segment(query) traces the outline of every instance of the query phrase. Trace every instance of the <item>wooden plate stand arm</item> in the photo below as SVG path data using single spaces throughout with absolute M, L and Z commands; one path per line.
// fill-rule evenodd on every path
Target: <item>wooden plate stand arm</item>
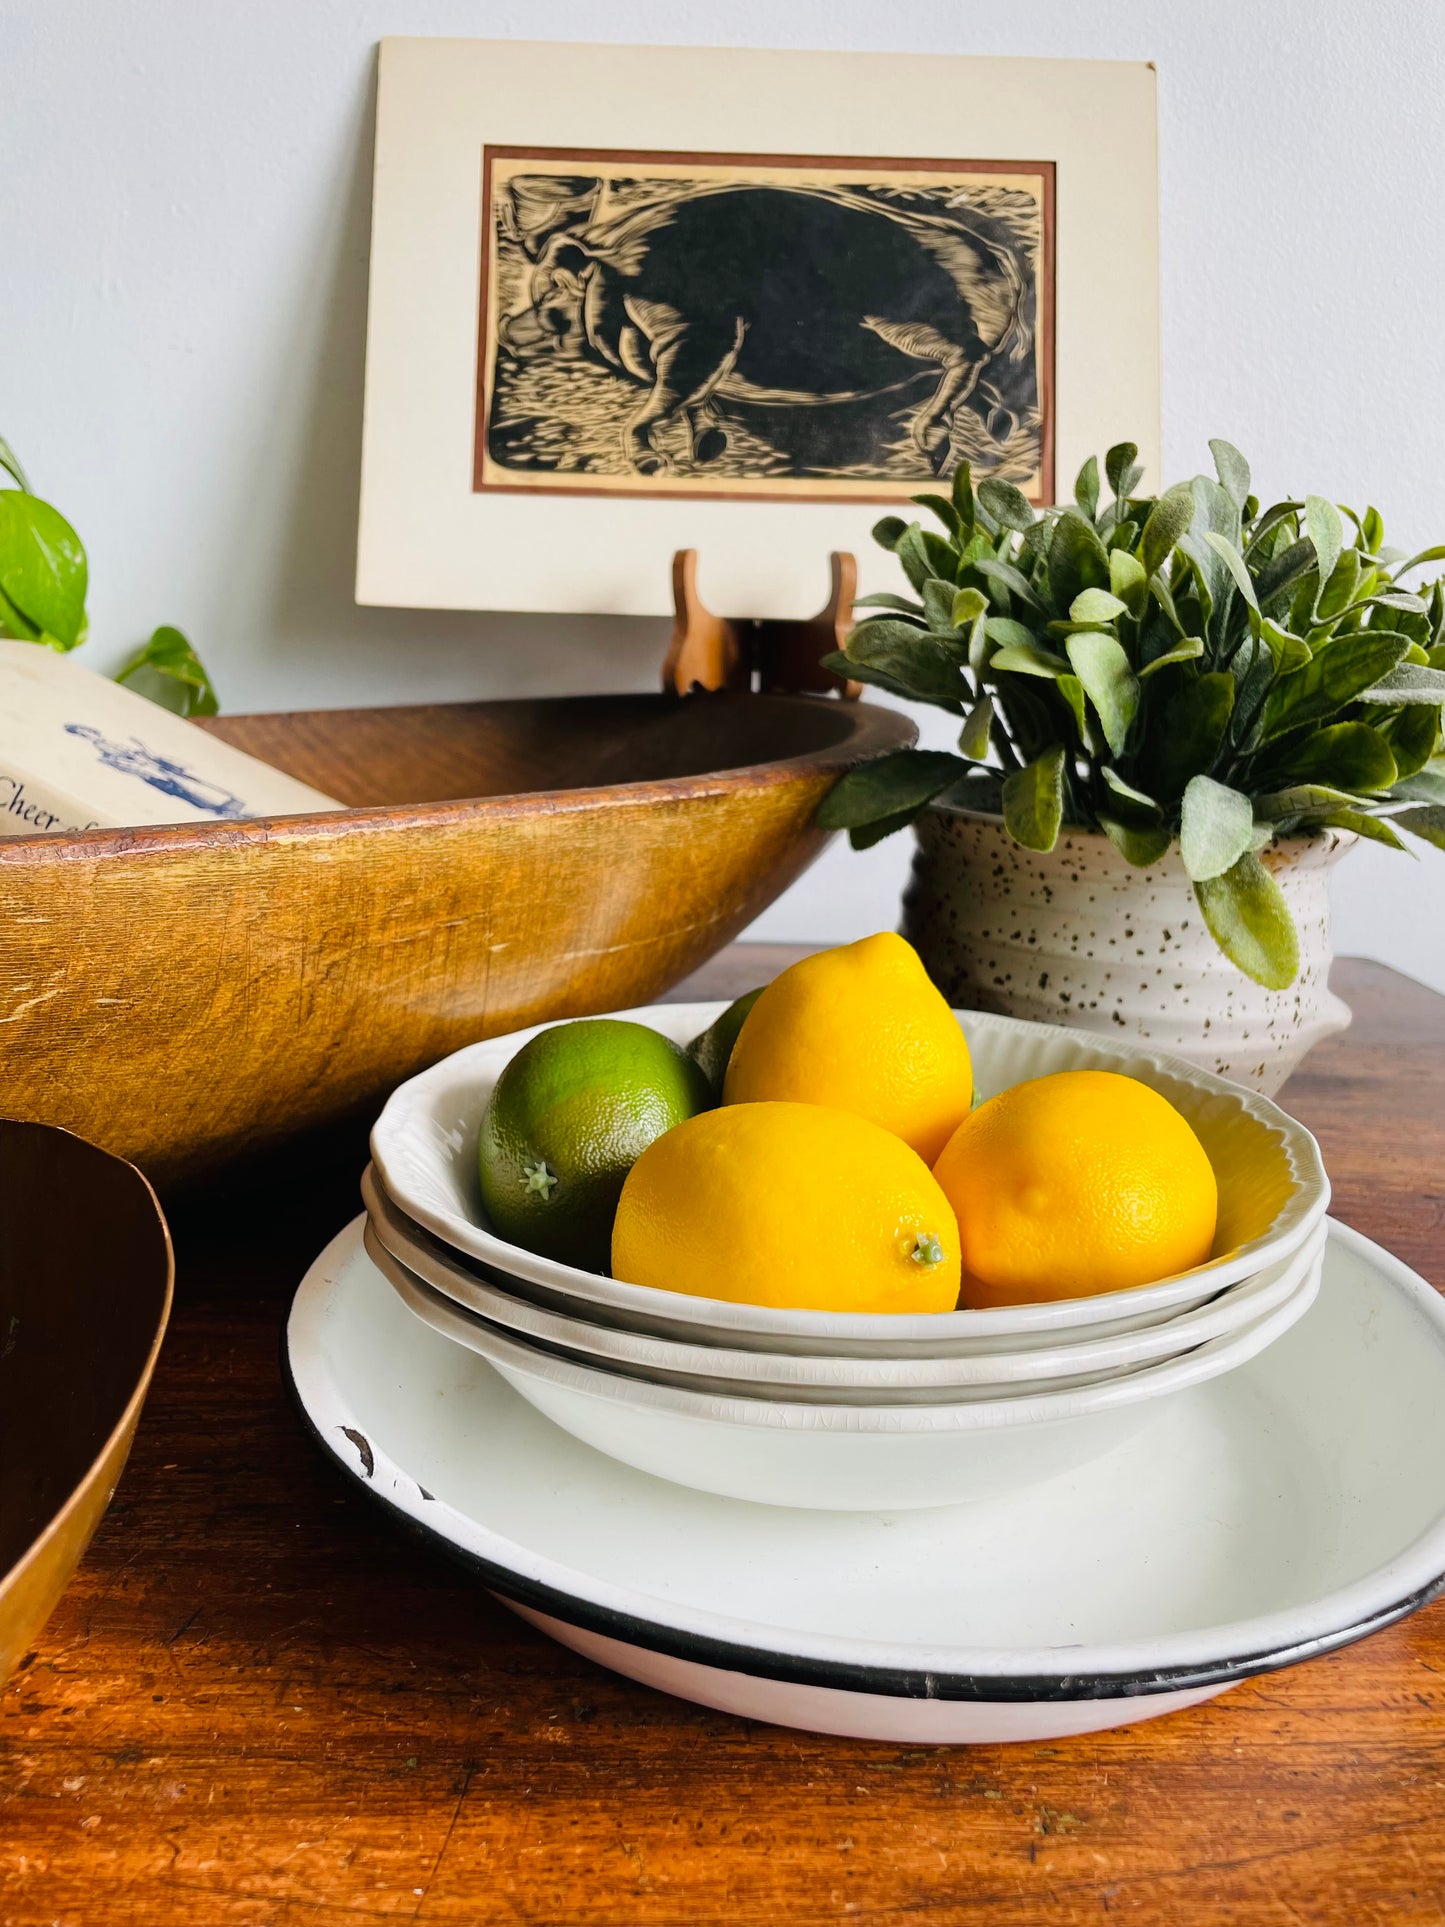
M 677 550 L 673 562 L 674 629 L 663 671 L 663 690 L 680 695 L 726 690 L 731 692 L 834 693 L 854 701 L 861 693 L 861 684 L 843 680 L 821 665 L 825 654 L 842 649 L 851 621 L 857 582 L 857 563 L 851 554 L 836 551 L 830 556 L 831 584 L 827 602 L 817 615 L 804 619 L 759 619 L 716 616 L 704 605 L 697 590 L 697 550 Z

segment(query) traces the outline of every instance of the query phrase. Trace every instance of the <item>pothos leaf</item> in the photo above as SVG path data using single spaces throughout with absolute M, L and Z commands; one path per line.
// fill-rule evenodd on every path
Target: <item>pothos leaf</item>
M 26 492 L 31 492 L 30 485 L 22 466 L 12 450 L 4 439 L 0 437 L 0 467 L 12 477 L 20 489 Z
M 73 528 L 51 505 L 23 490 L 0 490 L 0 590 L 28 621 L 66 650 L 80 642 L 84 631 L 87 566 L 85 552 Z
M 217 713 L 218 701 L 207 672 L 185 635 L 174 627 L 164 626 L 156 630 L 146 644 L 135 653 L 117 674 L 114 680 L 180 716 L 209 716 Z

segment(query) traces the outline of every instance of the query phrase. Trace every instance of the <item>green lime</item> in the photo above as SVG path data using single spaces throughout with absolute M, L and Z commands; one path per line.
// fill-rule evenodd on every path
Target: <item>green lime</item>
M 711 1107 L 714 1100 L 703 1072 L 677 1045 L 644 1025 L 601 1017 L 561 1024 L 538 1034 L 505 1067 L 488 1102 L 479 1133 L 478 1159 L 483 1204 L 496 1234 L 531 1251 L 584 1268 L 606 1272 L 617 1201 L 629 1169 L 646 1147 L 677 1123 Z
M 721 1103 L 727 1066 L 742 1025 L 764 987 L 760 986 L 734 1001 L 714 1022 L 710 1027 L 689 1043 L 686 1053 L 701 1067 L 713 1090 L 715 1101 Z

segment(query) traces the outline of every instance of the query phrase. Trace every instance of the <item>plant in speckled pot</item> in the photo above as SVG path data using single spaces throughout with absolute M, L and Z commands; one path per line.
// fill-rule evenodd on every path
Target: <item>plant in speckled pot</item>
M 897 556 L 911 593 L 865 597 L 873 609 L 828 663 L 837 672 L 944 710 L 959 719 L 958 751 L 903 750 L 846 776 L 823 802 L 819 820 L 865 848 L 920 816 L 997 809 L 1010 844 L 1042 862 L 1064 837 L 1087 869 L 1133 869 L 1158 897 L 1181 864 L 1202 925 L 1234 967 L 1267 993 L 1285 991 L 1300 975 L 1300 941 L 1281 873 L 1313 844 L 1320 855 L 1362 836 L 1404 852 L 1409 836 L 1445 847 L 1445 760 L 1440 749 L 1445 695 L 1445 583 L 1406 586 L 1420 566 L 1445 559 L 1445 545 L 1408 556 L 1387 546 L 1377 510 L 1358 515 L 1313 495 L 1260 508 L 1245 460 L 1228 442 L 1212 442 L 1216 472 L 1142 497 L 1134 445 L 1119 445 L 1081 471 L 1072 505 L 1036 512 L 1015 487 L 990 478 L 975 491 L 966 465 L 954 477 L 950 496 L 916 496 L 940 530 L 887 516 L 874 537 Z

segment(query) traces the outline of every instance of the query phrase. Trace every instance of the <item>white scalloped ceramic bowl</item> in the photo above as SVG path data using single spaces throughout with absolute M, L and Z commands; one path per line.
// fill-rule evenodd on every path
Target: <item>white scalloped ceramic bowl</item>
M 800 1402 L 641 1380 L 571 1355 L 560 1356 L 473 1315 L 412 1279 L 367 1230 L 367 1253 L 416 1316 L 441 1335 L 485 1358 L 529 1404 L 582 1442 L 636 1469 L 696 1490 L 756 1503 L 826 1510 L 900 1511 L 986 1499 L 1056 1477 L 1112 1450 L 1150 1420 L 1169 1396 L 1231 1371 L 1263 1351 L 1302 1317 L 1317 1296 L 1322 1267 L 1322 1240 L 1293 1293 L 1266 1314 L 1184 1355 L 1082 1387 L 921 1404 Z
M 372 1132 L 372 1154 L 382 1185 L 402 1211 L 513 1295 L 618 1328 L 746 1350 L 903 1357 L 951 1357 L 1064 1343 L 1138 1329 L 1194 1308 L 1295 1252 L 1325 1214 L 1331 1192 L 1312 1134 L 1267 1099 L 1179 1060 L 1113 1038 L 982 1013 L 958 1013 L 972 1053 L 977 1091 L 985 1097 L 1030 1078 L 1079 1068 L 1102 1068 L 1137 1077 L 1169 1099 L 1192 1124 L 1212 1161 L 1219 1184 L 1220 1211 L 1215 1254 L 1205 1266 L 1136 1290 L 1004 1309 L 924 1315 L 848 1315 L 757 1307 L 631 1285 L 546 1259 L 497 1237 L 485 1226 L 476 1169 L 476 1143 L 482 1112 L 503 1066 L 545 1025 L 468 1046 L 398 1087 Z M 724 1004 L 650 1006 L 620 1013 L 684 1044 L 716 1020 Z
M 1010 1397 L 1041 1391 L 1083 1388 L 1185 1353 L 1254 1322 L 1288 1300 L 1322 1264 L 1327 1225 L 1322 1221 L 1293 1254 L 1190 1312 L 1134 1331 L 1048 1347 L 967 1356 L 915 1358 L 823 1356 L 675 1342 L 544 1309 L 484 1281 L 455 1261 L 438 1241 L 403 1217 L 368 1171 L 361 1186 L 368 1217 L 364 1242 L 371 1260 L 426 1323 L 436 1300 L 448 1314 L 445 1330 L 454 1336 L 450 1314 L 456 1310 L 578 1364 L 645 1381 L 747 1397 L 822 1403 L 916 1404 Z

